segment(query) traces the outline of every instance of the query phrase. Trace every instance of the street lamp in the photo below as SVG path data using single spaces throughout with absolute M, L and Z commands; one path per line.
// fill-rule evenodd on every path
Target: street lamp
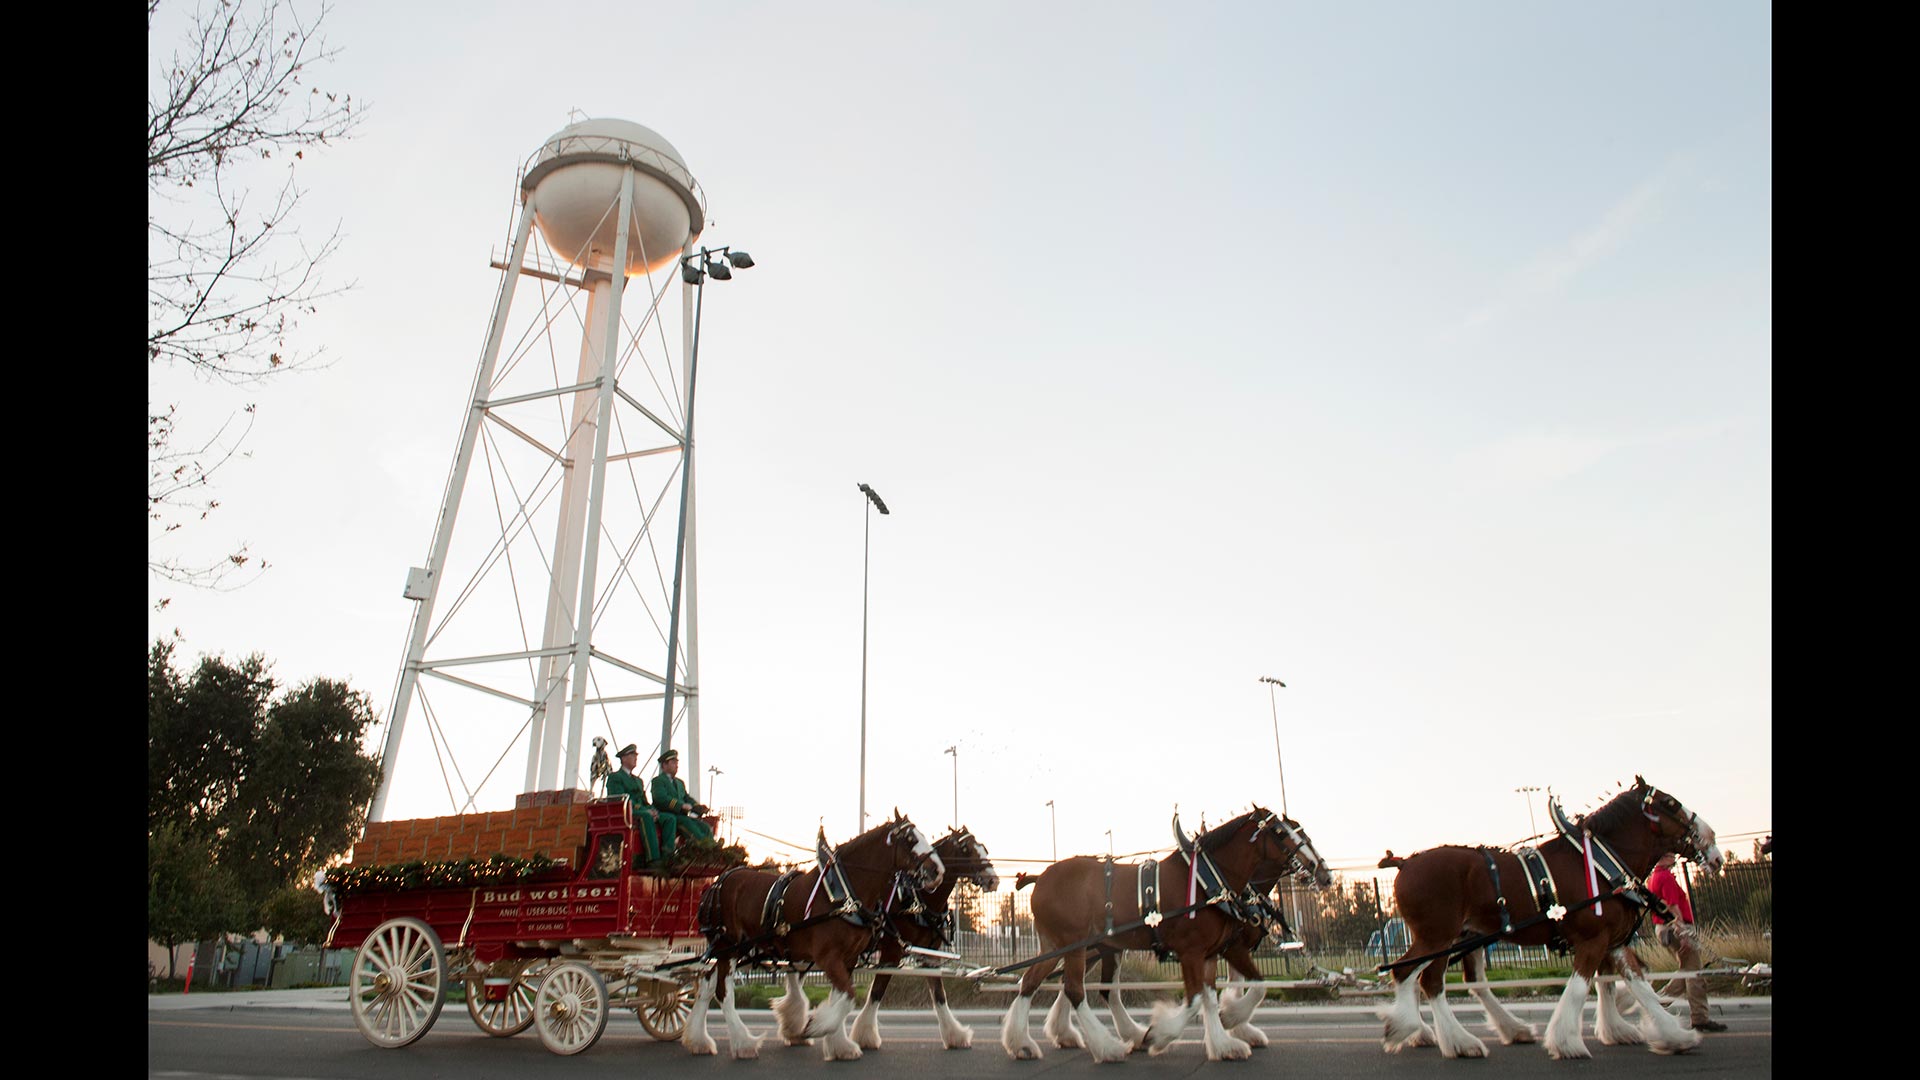
M 701 247 L 698 257 L 701 267 L 695 267 L 693 254 L 683 255 L 680 261 L 682 281 L 695 287 L 696 305 L 692 342 L 687 365 L 686 403 L 682 447 L 681 486 L 671 599 L 667 664 L 663 687 L 663 719 L 658 755 L 663 755 L 671 746 L 674 694 L 689 502 L 692 486 L 694 435 L 694 394 L 705 280 L 709 275 L 721 281 L 731 279 L 731 268 L 746 269 L 755 264 L 749 255 L 724 246 L 716 251 Z M 688 752 L 693 755 L 694 783 L 698 783 L 698 738 Z M 587 625 L 584 613 L 581 625 Z
M 870 531 L 872 511 L 876 507 L 883 516 L 891 514 L 885 503 L 874 489 L 865 483 L 858 483 L 858 489 L 865 495 L 867 502 L 865 537 L 863 552 L 863 605 L 860 761 L 859 832 L 864 832 L 867 815 L 865 807 L 866 785 L 867 734 L 866 708 L 867 702 L 868 640 L 868 590 L 870 555 Z
M 957 797 L 958 786 L 957 773 L 957 744 L 948 746 L 943 753 L 953 756 L 953 817 L 950 828 L 958 829 Z
M 1050 809 L 1050 822 L 1052 841 L 1052 860 L 1058 862 L 1057 845 L 1057 814 L 1054 800 L 1049 799 L 1045 805 Z
M 1539 836 L 1531 804 L 1531 794 L 1542 790 L 1536 786 L 1523 786 L 1514 789 L 1516 793 L 1523 793 L 1526 797 L 1529 815 L 1530 831 L 1530 837 Z
M 1284 688 L 1286 684 L 1276 678 L 1262 676 L 1258 681 L 1269 685 L 1270 695 L 1270 705 L 1273 715 L 1273 724 L 1276 747 L 1276 760 L 1279 770 L 1283 799 L 1283 817 L 1288 816 L 1287 800 L 1284 777 L 1284 770 L 1277 721 L 1277 704 L 1274 693 L 1275 687 Z

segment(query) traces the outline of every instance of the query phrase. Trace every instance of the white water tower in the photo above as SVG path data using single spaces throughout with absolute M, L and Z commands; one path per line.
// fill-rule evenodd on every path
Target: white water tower
M 707 275 L 730 276 L 694 248 L 705 221 L 704 196 L 679 152 L 657 132 L 628 120 L 584 119 L 551 135 L 523 167 L 511 251 L 494 262 L 502 277 L 425 566 L 409 571 L 405 595 L 416 604 L 384 742 L 382 777 L 370 819 L 383 819 L 392 790 L 445 789 L 455 812 L 503 808 L 507 760 L 524 747 L 523 792 L 588 788 L 580 748 L 589 734 L 606 734 L 612 744 L 669 745 L 684 724 L 688 783 L 697 798 L 700 779 L 692 431 L 699 292 Z M 461 514 L 468 499 L 491 502 L 484 512 Z M 413 714 L 425 716 L 424 735 L 407 725 Z M 731 266 L 752 265 L 736 252 Z

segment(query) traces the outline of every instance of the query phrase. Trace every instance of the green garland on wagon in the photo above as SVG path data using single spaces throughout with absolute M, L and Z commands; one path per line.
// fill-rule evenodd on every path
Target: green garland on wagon
M 473 858 L 449 861 L 425 861 L 369 866 L 339 866 L 326 871 L 326 882 L 339 896 L 362 891 L 397 891 L 413 889 L 507 884 L 522 881 L 564 865 L 551 858 L 538 854 L 525 858 L 497 854 L 483 860 Z

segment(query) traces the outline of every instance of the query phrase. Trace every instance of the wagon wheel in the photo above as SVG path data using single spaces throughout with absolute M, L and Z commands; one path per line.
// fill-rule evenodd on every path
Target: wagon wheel
M 586 963 L 569 961 L 549 967 L 540 981 L 534 1001 L 534 1025 L 543 1044 L 552 1052 L 563 1055 L 577 1054 L 591 1047 L 605 1030 L 609 1012 L 609 1000 L 604 978 Z
M 446 997 L 447 965 L 442 945 L 433 930 L 418 918 L 404 917 L 384 921 L 365 941 L 355 955 L 349 982 L 349 999 L 353 1017 L 362 1034 L 378 1047 L 395 1048 L 410 1044 L 424 1035 L 438 1017 Z
M 470 977 L 465 981 L 467 1010 L 474 1023 L 485 1033 L 494 1037 L 510 1037 L 526 1030 L 534 1022 L 534 1003 L 536 988 L 544 961 L 536 961 L 530 964 L 524 964 L 515 972 L 502 1000 L 487 1001 L 485 981 L 480 977 Z
M 652 982 L 642 993 L 641 1000 L 634 1008 L 642 1026 L 656 1039 L 662 1041 L 675 1041 L 683 1035 L 692 1008 L 696 991 L 693 986 L 667 982 Z

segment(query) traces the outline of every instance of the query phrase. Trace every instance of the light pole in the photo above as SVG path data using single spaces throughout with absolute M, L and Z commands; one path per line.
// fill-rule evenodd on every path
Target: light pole
M 1270 695 L 1270 705 L 1273 715 L 1273 725 L 1276 748 L 1276 761 L 1279 772 L 1283 798 L 1283 817 L 1288 816 L 1287 800 L 1284 777 L 1284 766 L 1281 757 L 1281 747 L 1277 723 L 1277 704 L 1274 693 L 1275 687 L 1284 688 L 1286 684 L 1276 678 L 1262 676 L 1258 681 L 1269 685 Z
M 1530 837 L 1537 836 L 1538 832 L 1531 804 L 1531 794 L 1542 790 L 1536 786 L 1523 786 L 1514 789 L 1516 793 L 1523 793 L 1526 797 L 1529 815 L 1530 831 Z
M 867 815 L 865 807 L 866 785 L 867 733 L 866 708 L 867 702 L 868 640 L 868 591 L 870 556 L 870 531 L 872 510 L 877 508 L 883 516 L 891 514 L 885 503 L 874 489 L 865 483 L 858 483 L 858 489 L 866 496 L 867 504 L 863 561 L 862 679 L 861 694 L 860 761 L 859 821 L 857 831 L 864 832 Z
M 1050 829 L 1052 840 L 1052 858 L 1054 862 L 1058 862 L 1057 845 L 1057 814 L 1054 800 L 1049 799 L 1045 805 L 1050 809 Z
M 683 283 L 695 286 L 695 311 L 693 335 L 688 361 L 685 416 L 682 434 L 681 488 L 678 511 L 678 525 L 670 606 L 667 666 L 663 686 L 663 716 L 660 742 L 656 755 L 664 755 L 671 743 L 687 526 L 692 482 L 694 439 L 694 394 L 705 280 L 709 277 L 722 281 L 731 279 L 733 269 L 749 269 L 755 263 L 748 253 L 725 246 L 713 251 L 702 246 L 698 255 L 688 254 L 679 259 Z M 698 753 L 697 732 L 689 730 L 694 782 L 698 783 Z M 584 610 L 580 617 L 583 628 L 590 620 Z M 697 709 L 691 716 L 697 729 Z
M 953 757 L 953 817 L 950 828 L 958 829 L 957 796 L 958 789 L 957 770 L 957 744 L 948 746 L 943 752 Z

